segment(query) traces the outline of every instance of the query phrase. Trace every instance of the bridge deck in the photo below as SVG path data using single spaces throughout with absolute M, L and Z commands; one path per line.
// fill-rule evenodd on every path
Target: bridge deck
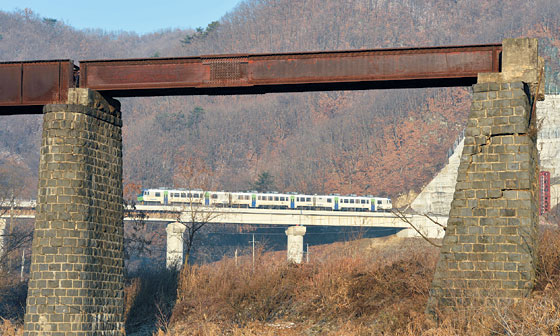
M 392 213 L 388 212 L 364 212 L 307 210 L 244 208 L 213 208 L 204 207 L 194 210 L 199 218 L 211 218 L 208 223 L 219 224 L 273 225 L 333 226 L 372 227 L 385 227 L 410 229 L 410 224 L 402 220 Z M 188 221 L 191 213 L 186 207 L 174 206 L 145 205 L 137 205 L 135 210 L 146 215 L 143 219 L 149 222 L 175 222 L 181 215 L 183 220 Z M 425 216 L 415 215 L 406 215 L 408 221 L 431 237 L 442 238 L 444 231 Z M 13 214 L 9 210 L 1 217 L 8 218 L 12 215 L 17 218 L 34 218 L 35 212 L 35 204 L 30 201 L 13 208 Z M 447 222 L 447 217 L 440 216 L 431 218 L 444 226 Z M 125 220 L 132 220 L 136 218 L 133 210 L 129 208 L 129 217 L 125 217 Z

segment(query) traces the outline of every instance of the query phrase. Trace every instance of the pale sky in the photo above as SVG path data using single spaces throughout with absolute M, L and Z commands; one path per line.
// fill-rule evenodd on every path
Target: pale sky
M 225 14 L 235 8 L 242 0 L 162 0 L 158 1 L 150 0 L 82 0 L 78 1 L 60 0 L 0 0 L 0 11 L 11 12 L 18 9 L 29 8 L 41 17 L 54 18 L 78 29 L 91 28 L 98 28 L 108 31 L 133 31 L 139 34 L 147 33 L 169 28 L 187 28 L 206 27 L 210 22 L 218 20 Z

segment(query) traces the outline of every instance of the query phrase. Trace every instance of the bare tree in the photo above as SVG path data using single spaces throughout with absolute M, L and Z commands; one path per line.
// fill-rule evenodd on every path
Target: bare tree
M 17 205 L 17 200 L 23 187 L 25 178 L 21 169 L 14 163 L 8 161 L 0 165 L 0 218 L 3 222 L 0 228 L 0 264 L 5 272 L 11 271 L 12 262 L 15 252 L 28 245 L 32 238 L 32 229 L 15 225 L 14 209 Z
M 125 199 L 124 210 L 126 220 L 124 224 L 124 247 L 125 259 L 128 263 L 134 257 L 149 257 L 153 252 L 153 244 L 160 234 L 156 231 L 150 230 L 147 224 L 148 216 L 145 211 L 138 210 L 134 201 Z
M 222 212 L 220 209 L 212 205 L 216 195 L 208 190 L 215 190 L 215 170 L 210 169 L 202 159 L 195 157 L 189 157 L 184 160 L 174 174 L 174 179 L 176 184 L 189 190 L 187 197 L 188 202 L 183 204 L 177 217 L 177 222 L 183 225 L 185 229 L 183 236 L 183 245 L 185 257 L 185 263 L 187 263 L 199 233 L 206 225 L 221 216 Z
M 185 263 L 187 263 L 198 234 L 203 227 L 220 217 L 222 213 L 221 209 L 210 205 L 205 205 L 204 199 L 213 195 L 209 191 L 200 193 L 205 197 L 201 198 L 202 202 L 198 202 L 198 199 L 191 198 L 190 202 L 183 206 L 179 215 L 178 214 L 177 222 L 182 224 L 186 228 L 183 236 Z
M 4 164 L 0 164 L 0 217 L 4 216 L 15 204 L 16 198 L 19 194 L 19 192 L 22 188 L 23 180 L 23 176 L 18 175 L 18 168 L 8 163 Z

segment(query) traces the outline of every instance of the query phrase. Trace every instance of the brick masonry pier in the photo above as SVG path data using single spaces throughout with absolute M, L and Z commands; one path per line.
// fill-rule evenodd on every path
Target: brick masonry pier
M 465 135 L 464 147 L 458 171 L 457 182 L 449 216 L 448 224 L 430 293 L 428 311 L 443 310 L 449 307 L 462 307 L 490 302 L 508 303 L 527 296 L 531 291 L 535 277 L 535 254 L 538 217 L 537 192 L 538 159 L 537 155 L 535 119 L 532 115 L 532 98 L 536 90 L 537 48 L 535 39 L 504 40 L 503 73 L 479 75 L 479 84 L 473 85 L 473 100 Z
M 24 335 L 124 335 L 123 306 L 123 244 L 122 151 L 120 103 L 114 100 L 104 98 L 96 92 L 86 89 L 71 89 L 68 104 L 53 104 L 44 106 L 44 119 L 40 162 L 38 203 L 32 251 L 31 269 L 24 329 Z

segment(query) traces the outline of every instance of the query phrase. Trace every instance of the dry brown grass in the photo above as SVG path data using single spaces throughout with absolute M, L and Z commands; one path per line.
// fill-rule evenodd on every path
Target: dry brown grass
M 232 260 L 224 260 L 215 264 L 185 268 L 180 275 L 177 305 L 174 311 L 169 335 L 381 335 L 559 335 L 560 329 L 560 229 L 542 230 L 538 252 L 536 287 L 531 297 L 510 306 L 489 306 L 469 309 L 440 316 L 437 323 L 424 313 L 429 287 L 439 251 L 420 240 L 391 239 L 373 243 L 366 239 L 353 243 L 342 243 L 315 249 L 315 258 L 311 263 L 298 266 L 285 264 L 283 253 L 259 255 L 256 271 L 252 273 L 250 263 L 245 262 L 236 267 Z
M 381 249 L 367 244 L 372 240 L 362 240 L 354 244 L 334 244 L 323 251 L 316 247 L 316 259 L 312 263 L 295 266 L 286 263 L 284 253 L 260 255 L 254 274 L 250 263 L 244 262 L 237 266 L 229 259 L 210 265 L 188 267 L 180 274 L 178 297 L 172 320 L 176 334 L 205 335 L 234 335 L 267 334 L 276 335 L 323 334 L 344 335 L 377 332 L 391 334 L 414 319 L 416 312 L 423 311 L 438 251 L 420 240 L 407 240 L 404 247 L 400 246 L 401 240 L 392 240 Z
M 20 326 L 11 322 L 11 321 L 6 319 L 0 318 L 0 335 L 5 336 L 19 336 L 23 335 L 23 328 Z

